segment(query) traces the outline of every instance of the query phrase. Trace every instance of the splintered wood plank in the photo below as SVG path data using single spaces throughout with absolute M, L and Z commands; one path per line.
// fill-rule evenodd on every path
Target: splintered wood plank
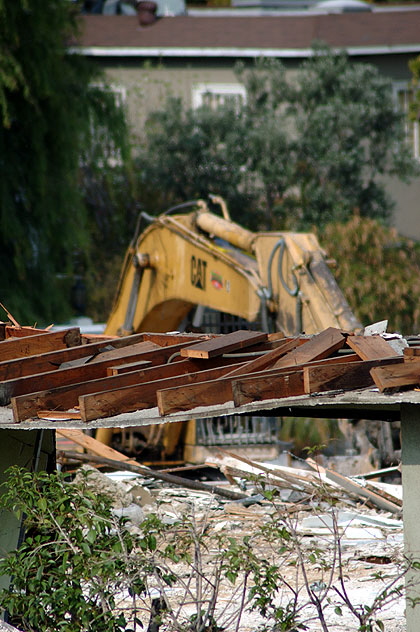
M 267 334 L 262 332 L 255 332 L 243 330 L 238 331 L 228 334 L 197 344 L 192 347 L 188 347 L 182 350 L 181 355 L 185 357 L 201 358 L 206 359 L 221 355 L 225 353 L 250 346 L 267 340 Z
M 373 336 L 348 336 L 347 341 L 348 346 L 354 350 L 362 360 L 372 360 L 398 356 L 398 354 L 388 342 L 380 336 L 375 335 Z
M 381 392 L 391 391 L 395 389 L 407 389 L 411 387 L 415 387 L 420 385 L 420 362 L 403 362 L 405 363 L 391 366 L 381 366 L 371 369 L 371 375 L 375 384 Z
M 59 368 L 61 364 L 81 358 L 95 356 L 111 343 L 107 342 L 100 342 L 87 345 L 82 345 L 51 352 L 3 362 L 0 362 L 0 381 L 13 379 L 23 376 L 51 371 Z M 113 348 L 122 348 L 142 341 L 142 334 L 134 334 L 134 335 L 118 338 L 112 341 Z
M 262 356 L 249 361 L 245 365 L 232 371 L 228 376 L 233 377 L 263 370 L 273 366 L 276 361 L 297 347 L 309 341 L 307 338 L 293 338 L 295 339 L 288 340 L 281 344 L 271 351 L 269 351 Z
M 303 371 L 293 371 L 293 372 L 270 376 L 262 375 L 259 377 L 248 377 L 235 380 L 232 385 L 233 399 L 235 406 L 240 406 L 255 401 L 304 395 Z
M 168 346 L 184 342 L 189 342 L 196 343 L 212 339 L 216 337 L 220 337 L 220 334 L 187 333 L 163 333 L 143 332 L 144 340 L 153 342 L 161 346 Z
M 49 328 L 45 329 L 33 327 L 18 327 L 11 325 L 5 324 L 5 335 L 6 339 L 9 338 L 24 337 L 28 336 L 37 335 L 41 333 L 48 333 L 52 330 Z
M 174 387 L 180 390 L 188 387 L 187 385 L 200 383 L 208 380 L 215 379 L 224 375 L 231 367 L 220 367 L 193 373 L 189 373 L 126 387 L 121 389 L 79 396 L 79 404 L 82 420 L 87 421 L 100 418 L 113 416 L 122 413 L 153 407 L 157 405 L 157 390 Z
M 293 368 L 295 366 L 301 365 L 310 361 L 326 358 L 336 351 L 343 347 L 347 337 L 338 329 L 331 327 L 314 336 L 302 346 L 290 352 L 275 362 L 274 368 L 287 367 Z
M 138 466 L 139 464 L 135 460 L 130 458 L 116 450 L 87 435 L 82 431 L 78 430 L 62 429 L 57 429 L 56 433 L 82 447 L 92 454 L 106 458 L 132 464 Z
M 0 343 L 0 362 L 40 354 L 71 347 L 79 346 L 81 343 L 81 337 L 79 327 L 75 327 L 64 330 L 52 332 L 43 332 L 33 335 L 23 337 L 6 339 Z
M 96 334 L 90 334 L 82 333 L 81 337 L 82 339 L 82 344 L 89 344 L 97 342 L 111 342 L 117 338 L 119 337 L 114 335 Z
M 218 380 L 213 380 L 197 384 L 189 385 L 182 388 L 170 388 L 157 391 L 157 400 L 159 411 L 162 416 L 175 412 L 190 410 L 198 406 L 209 406 L 222 404 L 233 399 L 232 388 L 232 380 L 228 379 L 222 379 Z
M 374 384 L 370 371 L 372 368 L 384 364 L 394 364 L 403 363 L 403 357 L 396 357 L 379 360 L 375 360 L 336 364 L 332 364 L 325 366 L 308 366 L 303 369 L 305 392 L 310 393 L 321 392 L 340 389 L 349 390 L 367 387 Z
M 81 420 L 81 416 L 79 412 L 68 411 L 64 412 L 47 410 L 42 410 L 37 412 L 37 417 L 40 419 L 44 419 L 52 421 L 62 421 Z
M 137 355 L 152 351 L 153 352 L 162 348 L 158 345 L 149 341 L 142 341 L 142 342 L 121 348 L 106 350 L 106 347 L 89 362 L 92 364 L 97 362 L 101 362 L 118 358 L 129 358 L 133 356 L 139 357 Z

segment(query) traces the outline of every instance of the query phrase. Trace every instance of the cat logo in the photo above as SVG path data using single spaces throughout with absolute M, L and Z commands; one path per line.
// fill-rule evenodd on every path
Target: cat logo
M 207 262 L 192 255 L 191 260 L 191 282 L 193 286 L 199 289 L 206 290 L 206 272 Z

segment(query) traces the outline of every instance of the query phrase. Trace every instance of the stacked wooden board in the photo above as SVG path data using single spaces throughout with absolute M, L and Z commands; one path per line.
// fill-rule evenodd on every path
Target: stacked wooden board
M 161 416 L 202 406 L 212 406 L 232 402 L 236 407 L 255 401 L 377 386 L 381 392 L 405 388 L 420 386 L 420 347 L 407 347 L 402 354 L 381 336 L 358 336 L 331 327 L 316 335 L 286 338 L 281 335 L 240 330 L 226 335 L 142 333 L 120 338 L 82 335 L 76 327 L 57 332 L 0 324 L 0 405 L 12 405 L 15 423 L 38 417 L 58 420 L 79 419 L 87 422 L 120 414 L 157 406 Z

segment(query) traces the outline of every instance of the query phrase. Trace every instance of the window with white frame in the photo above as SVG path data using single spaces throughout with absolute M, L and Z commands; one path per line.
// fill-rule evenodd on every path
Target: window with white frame
M 192 93 L 192 104 L 193 108 L 197 108 L 203 105 L 207 105 L 214 109 L 229 102 L 239 106 L 246 101 L 246 91 L 244 86 L 239 83 L 201 83 L 193 86 Z
M 413 89 L 409 86 L 407 82 L 395 82 L 393 88 L 395 101 L 400 110 L 406 114 L 405 125 L 405 131 L 407 139 L 413 149 L 413 154 L 415 158 L 420 159 L 420 128 L 418 120 L 414 121 L 410 119 L 409 114 L 410 106 L 413 101 L 414 97 Z

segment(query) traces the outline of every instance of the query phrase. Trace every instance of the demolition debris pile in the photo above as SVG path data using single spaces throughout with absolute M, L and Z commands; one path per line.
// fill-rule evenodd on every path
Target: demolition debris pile
M 94 426 L 95 420 L 112 418 L 117 415 L 155 408 L 155 421 L 177 419 L 171 414 L 203 407 L 205 411 L 229 402 L 229 411 L 242 410 L 247 403 L 308 397 L 319 394 L 375 389 L 384 393 L 416 388 L 420 385 L 420 339 L 406 340 L 398 336 L 353 335 L 331 327 L 314 336 L 284 337 L 280 334 L 240 331 L 225 335 L 143 333 L 119 338 L 81 334 L 76 327 L 57 332 L 0 324 L 0 406 L 11 406 L 15 424 L 46 420 L 57 428 L 57 435 L 83 451 L 58 450 L 58 461 L 67 468 L 78 469 L 81 463 L 110 470 L 127 470 L 139 476 L 111 492 L 120 506 L 115 508 L 139 530 L 146 515 L 158 513 L 164 523 L 176 524 L 180 515 L 191 515 L 192 523 L 216 539 L 222 534 L 247 543 L 252 535 L 256 551 L 269 559 L 268 540 L 261 537 L 272 518 L 274 504 L 282 521 L 286 520 L 298 548 L 289 547 L 289 557 L 275 559 L 285 587 L 296 586 L 296 594 L 324 599 L 328 629 L 354 630 L 355 620 L 350 606 L 344 614 L 343 601 L 336 590 L 340 575 L 346 576 L 348 603 L 376 605 L 388 632 L 403 632 L 404 602 L 400 586 L 404 573 L 401 486 L 373 482 L 374 472 L 362 477 L 345 476 L 308 458 L 299 469 L 255 460 L 218 448 L 205 464 L 226 478 L 209 482 L 181 478 L 182 468 L 176 473 L 152 470 L 92 438 L 71 424 Z M 221 582 L 215 615 L 222 611 L 233 617 L 232 583 Z M 190 617 L 190 601 L 174 589 L 168 590 L 171 607 Z M 253 632 L 262 621 L 252 610 L 244 609 L 240 632 Z M 323 630 L 311 602 L 307 597 L 312 632 Z M 177 564 L 177 576 L 190 587 L 191 568 Z M 215 566 L 211 555 L 199 573 L 201 579 Z M 297 576 L 296 551 L 302 556 L 305 574 Z M 341 563 L 332 570 L 338 545 Z M 385 601 L 375 601 L 378 594 L 387 596 Z
M 166 526 L 174 525 L 179 540 L 187 525 L 201 536 L 196 540 L 207 544 L 200 551 L 200 577 L 211 584 L 217 571 L 221 538 L 234 547 L 242 542 L 262 560 L 270 560 L 270 568 L 282 572 L 276 580 L 276 605 L 286 607 L 289 591 L 295 591 L 296 613 L 308 621 L 313 632 L 337 629 L 347 632 L 356 629 L 354 611 L 363 612 L 364 604 L 371 608 L 372 619 L 379 618 L 390 632 L 401 632 L 404 628 L 404 601 L 401 585 L 404 573 L 403 528 L 401 517 L 401 485 L 370 483 L 339 475 L 308 459 L 298 467 L 282 466 L 274 462 L 262 463 L 222 450 L 207 459 L 206 465 L 224 474 L 227 480 L 219 480 L 216 487 L 210 482 L 201 484 L 202 488 L 191 491 L 191 481 L 179 479 L 176 487 L 158 473 L 137 464 L 138 475 L 124 475 L 124 468 L 134 472 L 136 467 L 126 458 L 78 430 L 59 430 L 61 434 L 85 449 L 88 454 L 58 453 L 62 465 L 74 467 L 78 459 L 121 470 L 105 476 L 90 465 L 83 466 L 81 474 L 96 494 L 106 491 L 113 496 L 116 515 L 127 517 L 129 528 L 138 533 L 146 517 L 155 514 Z M 219 624 L 236 615 L 239 598 L 232 598 L 240 580 L 233 583 L 220 581 L 213 614 Z M 164 591 L 172 610 L 191 616 L 193 605 L 190 592 L 187 599 L 178 585 Z M 255 609 L 244 603 L 241 613 L 240 632 L 253 632 L 264 622 Z M 175 565 L 177 576 L 191 581 L 197 571 L 193 563 L 184 564 L 179 562 Z M 305 591 L 320 598 L 327 627 L 323 627 Z M 346 597 L 355 610 L 347 609 L 335 588 L 340 586 L 340 574 L 344 577 Z M 272 542 L 269 535 L 277 520 L 280 529 Z M 280 540 L 287 531 L 292 540 Z M 236 491 L 237 499 L 230 497 Z
M 420 339 L 410 340 L 410 345 L 402 337 L 386 338 L 380 335 L 352 335 L 335 328 L 328 328 L 317 335 L 292 337 L 240 330 L 230 334 L 214 336 L 202 334 L 146 333 L 120 337 L 92 336 L 81 334 L 77 327 L 58 332 L 25 327 L 17 327 L 2 323 L 0 327 L 0 406 L 12 405 L 14 422 L 39 418 L 59 421 L 78 420 L 88 422 L 130 412 L 158 407 L 158 413 L 161 417 L 200 406 L 213 406 L 231 402 L 238 407 L 251 402 L 376 387 L 383 393 L 415 388 L 420 385 Z

